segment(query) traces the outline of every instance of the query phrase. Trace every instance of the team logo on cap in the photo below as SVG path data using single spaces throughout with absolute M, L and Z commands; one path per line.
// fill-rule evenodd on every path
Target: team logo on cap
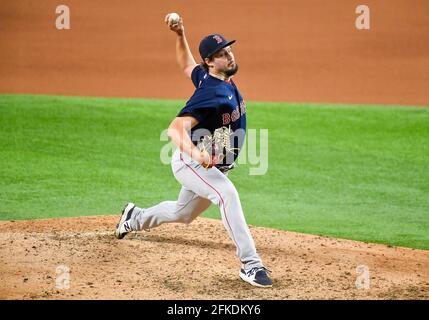
M 218 35 L 214 35 L 213 38 L 217 41 L 217 45 L 218 44 L 222 43 L 222 38 Z

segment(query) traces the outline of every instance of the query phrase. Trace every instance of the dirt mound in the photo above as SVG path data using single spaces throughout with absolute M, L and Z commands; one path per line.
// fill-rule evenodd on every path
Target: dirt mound
M 429 251 L 401 248 L 314 236 L 259 227 L 250 227 L 258 249 L 265 263 L 272 271 L 274 287 L 270 289 L 253 288 L 238 278 L 239 264 L 235 256 L 235 249 L 219 220 L 199 218 L 190 225 L 169 224 L 150 231 L 129 234 L 124 240 L 115 240 L 113 231 L 118 216 L 98 216 L 45 220 L 0 222 L 0 299 L 344 299 L 429 299 Z M 364 264 L 369 270 L 368 282 L 357 282 L 370 288 L 357 288 L 356 281 L 362 277 L 355 268 Z M 65 274 L 56 273 L 59 266 L 66 266 L 70 270 L 69 283 L 59 281 Z

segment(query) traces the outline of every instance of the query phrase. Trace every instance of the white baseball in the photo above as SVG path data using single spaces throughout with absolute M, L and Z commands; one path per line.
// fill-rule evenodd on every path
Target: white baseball
M 170 13 L 168 19 L 169 23 L 173 25 L 178 23 L 180 19 L 180 16 L 176 13 Z

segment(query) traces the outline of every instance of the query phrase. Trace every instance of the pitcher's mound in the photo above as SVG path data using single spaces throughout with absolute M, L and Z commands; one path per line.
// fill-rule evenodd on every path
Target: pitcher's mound
M 0 299 L 429 299 L 429 251 L 402 248 L 315 236 L 250 226 L 259 252 L 266 266 L 272 270 L 273 288 L 263 289 L 250 286 L 239 278 L 239 262 L 235 255 L 235 248 L 219 220 L 199 218 L 190 225 L 166 224 L 150 231 L 129 234 L 124 240 L 115 240 L 114 231 L 118 216 L 87 217 L 9 222 L 0 222 Z

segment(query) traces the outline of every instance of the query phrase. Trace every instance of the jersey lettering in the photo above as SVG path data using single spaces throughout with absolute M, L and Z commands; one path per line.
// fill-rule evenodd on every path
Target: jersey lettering
M 229 124 L 231 122 L 231 118 L 229 113 L 224 113 L 222 116 L 223 124 L 224 126 Z
M 244 101 L 245 100 L 241 101 L 240 106 L 241 115 L 245 114 L 246 112 L 246 106 L 244 102 Z
M 231 113 L 231 121 L 234 122 L 240 118 L 240 113 L 238 107 Z

